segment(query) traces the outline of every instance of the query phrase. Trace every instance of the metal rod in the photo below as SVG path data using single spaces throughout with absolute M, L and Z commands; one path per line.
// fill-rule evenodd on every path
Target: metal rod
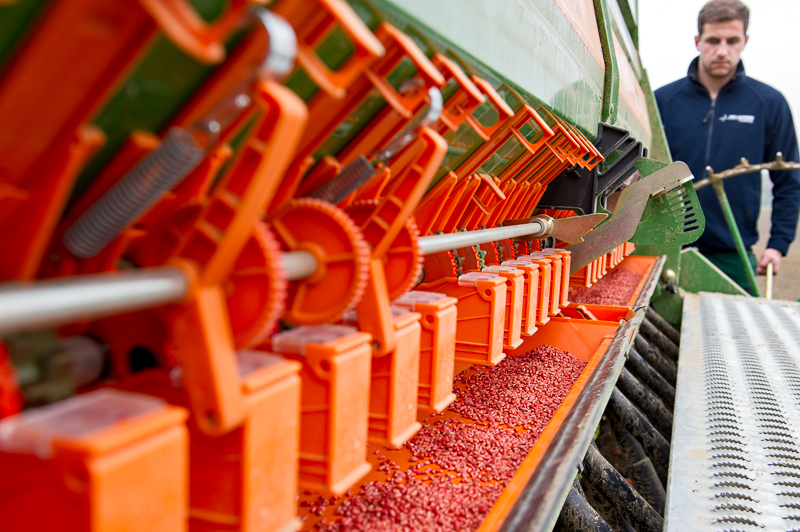
M 101 274 L 40 281 L 26 285 L 21 283 L 8 283 L 0 288 L 0 334 L 23 330 L 56 326 L 177 302 L 184 298 L 188 292 L 189 283 L 180 269 L 169 267 L 163 267 L 108 274 Z
M 773 297 L 773 265 L 770 261 L 767 265 L 766 282 L 766 299 L 770 301 Z
M 725 220 L 732 234 L 735 246 L 754 296 L 761 297 L 760 289 L 757 284 L 755 274 L 746 251 L 724 188 L 722 181 L 714 181 L 712 184 L 714 188 L 724 215 Z
M 531 223 L 479 230 L 421 237 L 419 241 L 423 256 L 439 252 L 492 242 L 494 241 L 524 236 L 535 238 L 543 234 L 546 229 L 545 224 L 533 220 Z
M 293 252 L 287 252 L 282 255 L 282 260 L 287 279 L 291 281 L 309 277 L 314 274 L 317 268 L 317 262 L 315 256 L 311 253 L 307 251 L 295 251 Z

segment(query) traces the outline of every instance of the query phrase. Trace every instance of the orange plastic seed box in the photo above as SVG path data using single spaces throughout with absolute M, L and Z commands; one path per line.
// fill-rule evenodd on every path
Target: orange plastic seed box
M 0 510 L 3 530 L 38 530 L 117 532 L 129 531 L 176 532 L 187 530 L 187 434 L 184 422 L 187 416 L 186 410 L 169 406 L 159 399 L 138 394 L 106 389 L 72 397 L 66 400 L 4 419 L 0 424 Z
M 318 326 L 303 326 L 275 334 L 271 339 L 272 351 L 303 363 L 301 374 L 302 381 L 299 486 L 311 489 L 328 491 L 340 496 L 361 479 L 372 468 L 366 460 L 367 431 L 369 408 L 370 371 L 372 358 L 371 335 L 357 331 L 354 327 L 343 325 L 322 325 Z
M 524 287 L 523 290 L 523 303 L 521 327 L 521 335 L 524 337 L 530 336 L 537 331 L 536 320 L 538 298 L 539 278 L 539 266 L 531 261 L 517 260 L 508 260 L 501 263 L 502 266 L 507 266 L 515 268 L 523 272 Z
M 557 315 L 560 309 L 560 297 L 562 290 L 561 286 L 562 270 L 562 262 L 561 257 L 554 253 L 550 254 L 542 251 L 539 251 L 532 254 L 519 256 L 518 259 L 523 260 L 542 259 L 551 261 L 551 277 L 549 298 L 550 302 L 549 311 L 550 315 Z
M 560 248 L 546 248 L 541 251 L 549 254 L 554 253 L 561 257 L 562 261 L 561 289 L 560 298 L 560 307 L 566 307 L 569 303 L 569 290 L 571 266 L 571 252 Z
M 503 350 L 503 328 L 505 317 L 506 291 L 505 279 L 492 273 L 471 272 L 456 278 L 445 278 L 429 284 L 419 285 L 419 289 L 443 293 L 458 300 L 455 355 L 455 361 L 470 364 L 495 365 L 505 358 Z
M 539 270 L 539 281 L 537 293 L 538 297 L 536 307 L 536 325 L 542 325 L 548 322 L 551 308 L 550 301 L 552 278 L 552 262 L 549 258 L 541 256 L 526 255 L 522 255 L 517 258 L 518 261 L 526 261 L 538 266 Z
M 504 326 L 504 349 L 516 349 L 522 343 L 521 334 L 521 325 L 523 312 L 524 272 L 516 268 L 508 266 L 493 265 L 482 269 L 483 272 L 491 273 L 504 277 L 507 288 L 505 317 Z
M 456 397 L 453 391 L 454 366 L 457 317 L 456 299 L 440 293 L 419 291 L 408 292 L 393 302 L 393 306 L 404 307 L 421 315 L 420 323 L 421 327 L 418 396 L 418 411 L 426 413 L 441 412 L 449 406 Z
M 393 309 L 396 344 L 395 350 L 386 355 L 373 357 L 370 395 L 369 442 L 398 447 L 415 435 L 421 427 L 417 420 L 417 397 L 418 393 L 421 329 L 419 321 L 421 314 L 399 307 Z
M 193 419 L 189 423 L 189 526 L 192 531 L 224 530 L 277 532 L 296 526 L 296 503 L 300 414 L 300 364 L 269 353 L 242 349 L 235 354 L 245 408 L 245 417 L 241 426 L 223 435 L 209 436 L 200 431 Z M 177 368 L 170 373 L 164 370 L 143 370 L 121 384 L 127 389 L 159 397 L 174 405 L 188 406 L 186 391 L 183 387 L 182 372 Z
M 420 331 L 420 315 L 404 307 L 391 305 L 391 309 L 397 347 L 383 355 L 373 352 L 371 376 L 368 439 L 370 443 L 399 447 L 420 429 L 420 425 L 417 421 L 417 394 L 419 375 Z M 354 310 L 347 313 L 343 320 L 345 324 L 357 326 L 358 322 L 357 314 Z

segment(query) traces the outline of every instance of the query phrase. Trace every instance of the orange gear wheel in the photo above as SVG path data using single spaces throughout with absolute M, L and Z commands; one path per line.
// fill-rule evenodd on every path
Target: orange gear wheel
M 429 283 L 443 278 L 452 277 L 458 277 L 460 273 L 457 262 L 451 251 L 445 251 L 424 256 L 424 282 Z
M 480 271 L 484 267 L 484 263 L 480 253 L 481 250 L 475 246 L 470 246 L 461 248 L 454 250 L 455 259 L 459 262 L 460 271 L 464 272 L 473 271 Z
M 281 259 L 280 245 L 265 223 L 257 223 L 251 236 L 243 248 L 224 286 L 227 296 L 227 303 L 235 346 L 239 349 L 259 344 L 277 324 L 283 312 L 287 294 L 288 284 Z
M 356 305 L 365 290 L 369 272 L 369 251 L 360 230 L 345 212 L 326 202 L 310 198 L 288 200 L 270 213 L 269 220 L 284 251 L 306 251 L 312 253 L 317 261 L 317 270 L 311 277 L 289 283 L 284 319 L 294 325 L 308 325 L 334 322 L 341 318 L 345 312 Z
M 504 259 L 500 249 L 496 242 L 490 242 L 488 243 L 480 244 L 479 248 L 486 253 L 484 259 L 484 263 L 488 265 L 499 265 Z
M 497 247 L 501 256 L 503 257 L 503 260 L 514 260 L 520 255 L 526 254 L 523 247 L 522 252 L 523 253 L 519 253 L 518 249 L 515 244 L 511 239 L 502 239 L 494 243 Z
M 424 258 L 419 242 L 419 232 L 413 216 L 409 216 L 400 232 L 393 242 L 383 260 L 388 293 L 390 301 L 398 298 L 415 285 L 422 271 Z M 378 200 L 359 200 L 345 209 L 347 213 L 357 225 L 363 224 L 374 211 L 379 202 Z

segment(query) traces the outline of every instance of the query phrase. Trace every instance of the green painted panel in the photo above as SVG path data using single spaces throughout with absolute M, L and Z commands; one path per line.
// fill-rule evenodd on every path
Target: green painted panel
M 687 248 L 681 252 L 681 273 L 679 286 L 688 292 L 697 293 L 703 291 L 747 296 L 749 294 L 707 259 L 695 248 Z
M 409 25 L 417 27 L 439 46 L 466 60 L 474 71 L 497 86 L 504 80 L 530 103 L 541 103 L 580 128 L 589 138 L 594 138 L 602 104 L 604 71 L 553 0 L 520 0 L 516 2 L 499 2 L 488 0 L 438 0 L 434 2 L 422 0 L 375 0 L 374 4 L 390 22 L 406 32 Z
M 151 49 L 105 107 L 92 122 L 106 134 L 107 142 L 80 175 L 73 190 L 73 197 L 80 193 L 126 140 L 134 130 L 158 132 L 211 73 L 215 67 L 200 63 L 183 52 L 164 37 L 158 37 Z M 226 0 L 193 0 L 191 3 L 202 17 L 210 21 L 218 16 L 226 6 Z M 239 40 L 237 35 L 228 44 L 229 49 Z
M 31 23 L 35 20 L 49 0 L 19 0 L 15 3 L 7 5 L 0 5 L 0 68 L 5 64 L 10 54 L 23 35 L 29 30 Z

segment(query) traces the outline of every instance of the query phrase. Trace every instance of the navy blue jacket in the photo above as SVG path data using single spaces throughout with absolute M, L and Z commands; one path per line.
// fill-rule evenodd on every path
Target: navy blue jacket
M 785 99 L 777 90 L 746 76 L 741 61 L 733 78 L 720 90 L 716 101 L 712 101 L 708 92 L 700 83 L 697 75 L 698 61 L 697 57 L 690 65 L 687 77 L 658 89 L 655 94 L 673 159 L 687 163 L 696 180 L 705 178 L 707 165 L 717 172 L 735 167 L 743 156 L 752 164 L 774 161 L 776 152 L 781 152 L 786 161 L 799 161 L 798 144 L 790 109 Z M 770 172 L 774 194 L 771 235 L 767 246 L 785 254 L 794 238 L 800 206 L 800 171 Z M 759 172 L 726 179 L 724 186 L 745 246 L 750 247 L 758 240 L 757 223 L 761 200 L 761 180 Z M 697 191 L 706 219 L 705 231 L 695 245 L 702 251 L 731 251 L 736 249 L 712 186 Z

